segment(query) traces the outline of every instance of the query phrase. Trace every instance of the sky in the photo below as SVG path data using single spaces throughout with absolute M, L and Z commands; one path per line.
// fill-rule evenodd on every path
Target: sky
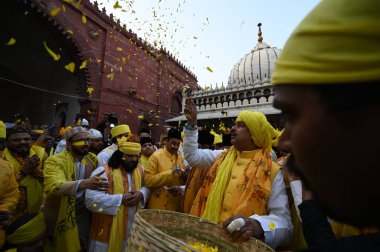
M 118 0 L 98 0 L 100 7 L 105 7 L 109 15 L 111 13 L 136 34 L 157 47 L 163 46 L 196 75 L 200 86 L 204 87 L 226 85 L 232 68 L 240 59 L 254 48 L 257 42 L 258 23 L 262 23 L 262 29 L 264 41 L 273 47 L 282 48 L 290 35 L 300 21 L 318 4 L 320 0 L 217 0 Z

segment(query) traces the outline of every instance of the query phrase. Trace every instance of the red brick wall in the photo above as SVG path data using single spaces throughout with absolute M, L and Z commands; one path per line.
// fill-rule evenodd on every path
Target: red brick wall
M 103 113 L 112 112 L 118 114 L 120 123 L 128 123 L 133 132 L 137 133 L 142 124 L 149 125 L 154 135 L 158 139 L 159 135 L 163 129 L 164 121 L 168 119 L 179 115 L 179 105 L 175 103 L 181 99 L 181 91 L 184 84 L 190 85 L 195 90 L 198 83 L 196 77 L 176 60 L 171 57 L 169 53 L 162 49 L 153 48 L 137 38 L 135 34 L 125 29 L 115 21 L 86 0 L 79 9 L 70 4 L 57 0 L 50 1 L 44 0 L 45 6 L 39 6 L 48 13 L 54 8 L 65 5 L 66 11 L 52 17 L 64 31 L 70 29 L 75 33 L 67 34 L 73 41 L 82 53 L 81 57 L 87 61 L 88 83 L 83 83 L 82 93 L 89 84 L 95 89 L 90 100 L 81 101 L 81 109 L 85 116 L 90 119 L 93 127 L 102 119 Z M 131 88 L 136 90 L 135 97 L 130 94 Z M 83 13 L 86 17 L 87 23 L 82 22 Z M 106 76 L 113 72 L 113 79 Z M 91 37 L 91 31 L 97 35 Z M 145 118 L 138 118 L 143 113 Z

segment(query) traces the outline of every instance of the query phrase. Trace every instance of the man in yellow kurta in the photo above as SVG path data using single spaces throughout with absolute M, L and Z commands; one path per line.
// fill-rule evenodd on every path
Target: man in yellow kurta
M 196 142 L 198 130 L 196 126 L 197 120 L 197 114 L 195 105 L 189 97 L 186 101 L 185 114 L 188 120 L 184 130 L 185 136 L 183 147 L 186 159 L 190 165 L 202 168 L 210 168 L 193 204 L 191 209 L 190 214 L 218 223 L 223 223 L 227 225 L 238 216 L 243 219 L 245 225 L 233 233 L 234 238 L 245 240 L 252 236 L 263 240 L 268 244 L 275 248 L 288 242 L 292 231 L 292 227 L 288 205 L 288 200 L 281 170 L 277 164 L 273 162 L 269 153 L 272 139 L 270 125 L 262 113 L 249 111 L 240 111 L 235 124 L 231 130 L 231 141 L 233 145 L 226 151 L 199 150 Z
M 151 155 L 144 173 L 144 179 L 146 186 L 150 188 L 150 196 L 146 208 L 178 211 L 180 210 L 181 196 L 181 190 L 180 186 L 186 184 L 182 177 L 185 167 L 184 158 L 182 154 L 178 152 L 181 140 L 181 133 L 175 129 L 170 129 L 168 133 L 168 140 L 164 148 L 157 151 Z
M 93 212 L 92 217 L 89 246 L 87 252 L 124 252 L 127 244 L 135 214 L 140 207 L 144 207 L 150 191 L 144 186 L 143 179 L 143 168 L 138 161 L 140 156 L 141 146 L 137 135 L 132 135 L 127 138 L 124 137 L 118 140 L 118 149 L 113 154 L 106 165 L 97 168 L 92 174 L 97 174 L 104 171 L 102 177 L 108 181 L 111 186 L 104 192 L 86 189 L 86 205 L 89 210 Z
M 49 251 L 62 251 L 76 252 L 85 249 L 86 239 L 89 232 L 89 216 L 85 211 L 84 195 L 85 189 L 104 190 L 108 187 L 108 183 L 103 181 L 99 173 L 90 178 L 92 170 L 86 166 L 85 156 L 89 153 L 89 136 L 86 129 L 81 127 L 74 127 L 65 133 L 67 145 L 65 150 L 47 159 L 44 167 L 45 197 L 43 210 L 49 228 L 48 233 L 49 242 L 46 246 Z
M 30 134 L 30 130 L 21 126 L 16 126 L 7 129 L 6 138 L 7 149 L 6 147 L 2 154 L 4 159 L 8 161 L 12 167 L 19 189 L 19 199 L 16 208 L 12 214 L 12 225 L 8 228 L 7 241 L 9 247 L 15 247 L 19 248 L 26 247 L 38 249 L 43 244 L 39 243 L 45 234 L 46 226 L 43 220 L 43 214 L 38 212 L 42 203 L 43 193 L 43 185 L 42 170 L 44 161 L 47 156 L 44 149 L 38 146 L 32 145 L 32 138 Z

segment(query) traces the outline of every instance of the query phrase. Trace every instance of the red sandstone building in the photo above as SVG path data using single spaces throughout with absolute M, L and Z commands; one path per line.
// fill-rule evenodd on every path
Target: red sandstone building
M 160 133 L 165 120 L 178 116 L 182 108 L 182 86 L 187 85 L 197 90 L 197 78 L 181 62 L 164 49 L 158 49 L 139 38 L 133 32 L 111 16 L 107 16 L 104 9 L 100 11 L 96 3 L 92 5 L 88 0 L 71 2 L 56 0 L 7 0 L 2 2 L 0 21 L 0 107 L 0 119 L 10 122 L 14 121 L 14 115 L 18 113 L 25 114 L 36 124 L 55 124 L 59 127 L 72 123 L 76 114 L 80 112 L 90 121 L 91 126 L 95 127 L 105 113 L 112 112 L 118 114 L 120 123 L 128 123 L 134 133 L 143 127 L 149 127 L 157 138 Z

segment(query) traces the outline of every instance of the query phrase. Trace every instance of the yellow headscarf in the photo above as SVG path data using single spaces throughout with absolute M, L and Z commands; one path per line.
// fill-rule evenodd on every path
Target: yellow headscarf
M 139 155 L 141 151 L 141 147 L 140 143 L 132 142 L 128 142 L 126 137 L 121 137 L 123 138 L 118 139 L 118 147 L 120 151 L 126 154 L 133 155 Z
M 272 138 L 271 133 L 273 128 L 266 119 L 265 115 L 259 112 L 255 112 L 246 110 L 240 112 L 235 122 L 243 121 L 249 130 L 252 139 L 255 145 L 260 148 L 264 149 L 268 149 L 271 145 Z
M 323 0 L 298 26 L 289 38 L 276 63 L 272 79 L 272 84 L 342 84 L 375 81 L 380 81 L 380 13 L 380 1 L 376 0 Z
M 2 122 L 4 121 L 0 121 L 0 138 L 6 138 L 6 127 L 4 123 Z
M 210 130 L 210 135 L 211 133 L 214 137 L 214 143 L 213 141 L 214 146 L 215 144 L 222 143 L 223 141 L 223 139 L 221 135 L 217 134 L 214 130 Z
M 112 138 L 113 138 L 120 135 L 128 133 L 131 133 L 129 126 L 125 124 L 120 125 L 116 126 L 111 129 L 111 134 Z

